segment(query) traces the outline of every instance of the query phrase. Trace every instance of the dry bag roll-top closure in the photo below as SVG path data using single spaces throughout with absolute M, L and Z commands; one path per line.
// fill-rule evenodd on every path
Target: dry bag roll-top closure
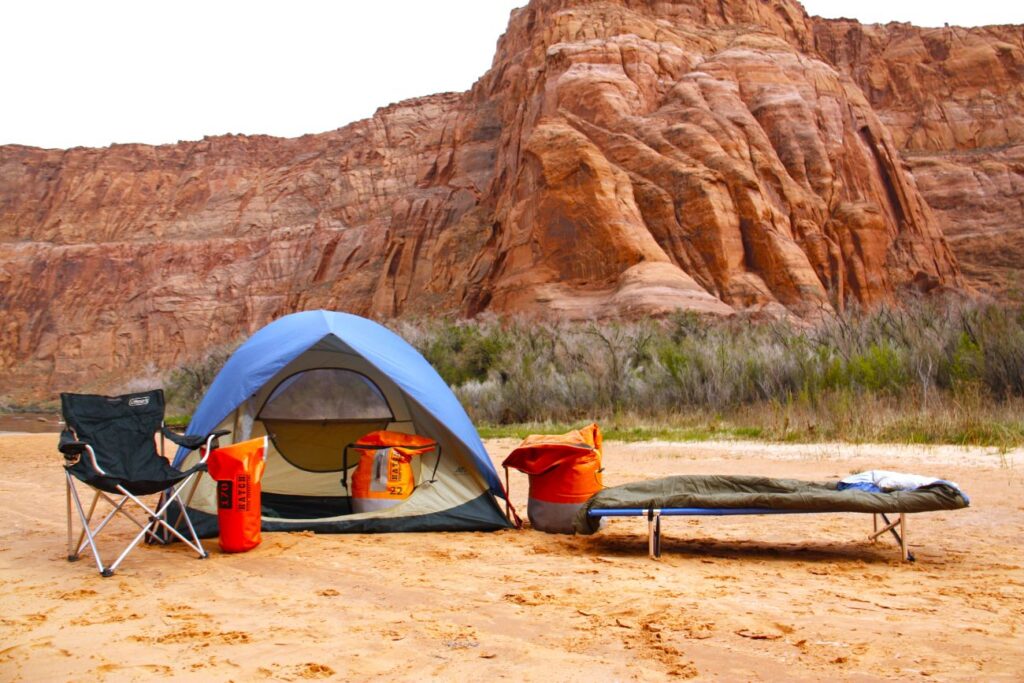
M 551 533 L 573 533 L 573 521 L 579 508 L 603 487 L 601 471 L 602 439 L 599 427 L 595 423 L 586 427 L 560 435 L 529 435 L 505 460 L 502 466 L 519 470 L 529 476 L 528 515 L 533 528 Z
M 437 450 L 438 456 L 435 462 L 435 468 L 440 459 L 439 446 L 434 440 L 420 436 L 383 430 L 369 433 L 345 449 L 345 457 L 343 486 L 348 486 L 347 473 L 351 456 L 359 459 L 351 478 L 351 492 L 353 512 L 358 514 L 391 508 L 403 502 L 412 494 L 415 487 L 415 476 L 412 458 L 424 456 Z

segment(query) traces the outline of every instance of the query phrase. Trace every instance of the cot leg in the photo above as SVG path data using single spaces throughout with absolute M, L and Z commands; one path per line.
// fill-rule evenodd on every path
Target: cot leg
M 900 540 L 901 553 L 903 561 L 911 561 L 911 557 L 907 547 L 907 537 L 906 514 L 901 512 L 899 524 L 900 528 L 900 532 L 899 536 Z
M 904 561 L 914 562 L 915 558 L 912 552 L 908 550 L 906 519 L 906 513 L 901 512 L 898 520 L 891 522 L 886 514 L 880 513 L 885 526 L 878 528 L 871 537 L 872 542 L 876 539 L 887 532 L 889 532 L 900 546 L 901 556 Z
M 655 557 L 654 524 L 654 517 L 652 512 L 648 512 L 648 544 L 649 558 L 654 559 Z
M 661 524 L 660 519 L 660 510 L 649 509 L 647 514 L 648 520 L 648 545 L 649 557 L 653 559 L 660 558 L 661 554 L 660 537 Z
M 648 524 L 648 547 L 649 557 L 653 559 L 659 558 L 661 554 L 660 539 L 660 531 L 661 527 L 660 518 L 660 510 L 649 508 L 647 512 Z
M 878 516 L 877 512 L 872 514 L 873 528 L 873 534 L 871 538 L 871 542 L 874 543 L 877 541 L 878 533 Z

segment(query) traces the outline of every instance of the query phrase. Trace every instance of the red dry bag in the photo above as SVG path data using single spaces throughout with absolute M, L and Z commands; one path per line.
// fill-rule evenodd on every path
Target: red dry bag
M 354 513 L 372 512 L 396 506 L 408 499 L 415 489 L 415 480 L 412 458 L 437 451 L 438 455 L 435 465 L 439 462 L 440 452 L 438 443 L 426 437 L 383 430 L 372 432 L 365 435 L 345 449 L 344 464 L 347 472 L 349 447 L 358 454 L 359 460 L 352 477 L 351 495 Z M 343 485 L 348 486 L 346 473 L 343 477 Z
M 222 550 L 229 553 L 245 552 L 259 545 L 261 541 L 261 480 L 265 467 L 265 455 L 267 451 L 267 437 L 263 437 L 215 449 L 210 452 L 207 463 L 210 476 L 217 481 L 217 501 L 220 536 L 219 543 Z
M 508 468 L 514 468 L 529 475 L 528 515 L 534 528 L 551 533 L 574 533 L 574 521 L 577 513 L 586 501 L 603 488 L 601 463 L 602 453 L 602 436 L 597 423 L 560 435 L 530 435 L 505 459 L 506 477 Z

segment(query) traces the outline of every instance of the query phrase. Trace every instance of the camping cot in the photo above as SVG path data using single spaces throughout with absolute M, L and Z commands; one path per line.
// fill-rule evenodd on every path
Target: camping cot
M 663 517 L 835 513 L 868 513 L 873 515 L 874 532 L 869 538 L 873 540 L 888 532 L 897 539 L 904 561 L 913 561 L 914 557 L 908 550 L 906 516 L 911 513 L 960 509 L 970 505 L 966 495 L 949 482 L 938 482 L 912 490 L 873 492 L 853 488 L 839 489 L 839 482 L 816 482 L 737 475 L 684 475 L 638 482 L 605 489 L 592 497 L 578 512 L 573 524 L 577 533 L 592 534 L 598 530 L 601 519 L 608 517 L 645 516 L 648 521 L 648 551 L 651 558 L 661 557 L 661 521 Z M 888 514 L 898 515 L 894 522 L 889 520 Z M 884 524 L 879 528 L 879 516 Z

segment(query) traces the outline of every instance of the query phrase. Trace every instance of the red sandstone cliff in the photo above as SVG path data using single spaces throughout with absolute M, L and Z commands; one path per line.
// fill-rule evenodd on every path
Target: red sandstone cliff
M 994 26 L 969 29 L 954 27 L 923 29 L 905 24 L 864 26 L 852 21 L 817 21 L 814 25 L 815 49 L 828 61 L 854 78 L 889 131 L 908 168 L 968 276 L 991 292 L 1024 300 L 1024 118 L 1024 26 Z
M 380 317 L 428 313 L 529 312 L 582 317 L 694 309 L 715 313 L 769 305 L 808 315 L 850 302 L 874 303 L 894 298 L 903 287 L 961 286 L 964 282 L 940 228 L 958 214 L 958 200 L 938 201 L 947 185 L 928 163 L 954 164 L 952 153 L 974 155 L 982 138 L 952 135 L 958 146 L 922 162 L 909 141 L 947 139 L 902 123 L 932 111 L 924 97 L 966 97 L 975 85 L 913 91 L 871 86 L 878 73 L 902 74 L 888 38 L 864 38 L 896 29 L 810 19 L 796 2 L 535 0 L 513 14 L 489 72 L 468 92 L 420 98 L 380 109 L 374 117 L 328 133 L 292 139 L 228 136 L 166 146 L 116 145 L 106 149 L 43 150 L 13 146 L 0 148 L 0 367 L 8 378 L 4 392 L 14 397 L 45 397 L 60 389 L 111 388 L 140 373 L 154 375 L 295 309 L 327 307 Z M 1004 139 L 1019 142 L 1020 99 L 990 118 L 1006 122 Z M 1020 63 L 1020 29 L 1006 28 L 991 34 L 1014 36 L 1008 70 Z M 1018 180 L 999 175 L 1006 194 L 1021 204 Z M 949 50 L 943 69 L 957 75 L 956 49 Z M 1020 95 L 1020 69 L 1007 78 L 1008 90 Z M 988 110 L 978 101 L 965 109 L 975 117 Z M 989 33 L 969 32 L 983 46 Z

